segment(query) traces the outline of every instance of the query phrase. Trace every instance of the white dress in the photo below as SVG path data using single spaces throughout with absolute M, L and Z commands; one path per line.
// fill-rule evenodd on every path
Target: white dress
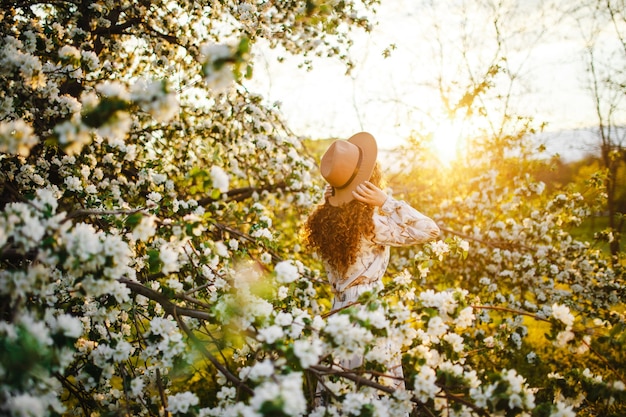
M 434 239 L 441 233 L 435 222 L 412 207 L 407 203 L 389 196 L 381 208 L 373 213 L 374 235 L 370 238 L 363 238 L 356 262 L 349 267 L 345 275 L 339 275 L 330 265 L 325 265 L 329 282 L 335 295 L 332 306 L 333 311 L 355 302 L 361 294 L 379 285 L 388 265 L 391 246 L 408 246 L 426 242 Z M 388 364 L 388 373 L 396 377 L 389 383 L 395 388 L 404 389 L 403 374 L 398 354 L 396 363 Z M 361 356 L 356 355 L 350 360 L 340 362 L 341 367 L 352 369 L 361 366 L 363 360 Z

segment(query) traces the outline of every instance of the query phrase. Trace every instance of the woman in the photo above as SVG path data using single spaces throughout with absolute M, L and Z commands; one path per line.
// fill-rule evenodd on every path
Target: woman
M 374 137 L 370 133 L 361 132 L 348 139 L 333 142 L 321 159 L 320 172 L 328 184 L 325 195 L 325 202 L 310 215 L 304 227 L 305 242 L 321 257 L 334 294 L 332 307 L 334 311 L 356 302 L 361 294 L 379 285 L 389 262 L 390 246 L 407 246 L 427 242 L 439 236 L 439 229 L 435 222 L 402 201 L 396 200 L 381 190 L 381 175 L 377 162 L 377 146 Z M 388 373 L 395 377 L 393 384 L 396 388 L 404 388 L 403 374 L 400 363 L 388 365 Z M 339 364 L 345 368 L 354 369 L 362 364 L 363 358 L 358 356 Z

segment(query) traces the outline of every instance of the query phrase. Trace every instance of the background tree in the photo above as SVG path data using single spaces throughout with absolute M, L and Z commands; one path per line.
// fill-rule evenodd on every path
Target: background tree
M 0 413 L 14 415 L 195 415 L 199 416 L 394 415 L 574 415 L 574 411 L 619 415 L 624 405 L 623 351 L 624 337 L 622 258 L 614 265 L 586 242 L 573 239 L 567 230 L 589 213 L 587 202 L 573 191 L 549 194 L 535 177 L 525 140 L 532 124 L 506 110 L 487 122 L 502 122 L 470 143 L 480 157 L 450 172 L 426 163 L 393 187 L 445 227 L 446 239 L 395 254 L 385 286 L 342 311 L 329 312 L 330 297 L 317 261 L 299 245 L 298 226 L 322 194 L 314 159 L 280 118 L 278 111 L 246 88 L 246 77 L 254 75 L 249 58 L 261 38 L 302 58 L 305 64 L 316 55 L 338 56 L 349 65 L 350 28 L 370 29 L 368 17 L 375 2 L 115 2 L 101 1 L 54 2 L 3 1 L 0 11 L 0 178 L 2 201 L 0 222 Z M 442 94 L 455 111 L 489 115 L 502 95 L 489 96 L 509 74 L 498 52 L 496 61 L 479 62 L 474 76 L 440 83 L 470 87 Z M 396 392 L 384 384 L 390 343 L 403 350 L 407 390 Z M 364 367 L 348 371 L 337 366 L 341 358 L 364 354 Z M 313 397 L 317 383 L 324 383 L 331 399 L 324 407 L 315 407 Z M 487 5 L 499 23 L 500 9 Z
M 605 173 L 606 212 L 608 217 L 608 227 L 603 233 L 609 244 L 611 254 L 616 257 L 621 250 L 620 245 L 621 235 L 624 225 L 624 213 L 623 198 L 625 185 L 622 174 L 626 166 L 626 134 L 620 120 L 625 111 L 624 104 L 625 81 L 624 62 L 626 62 L 626 24 L 623 1 L 602 0 L 590 3 L 578 11 L 580 30 L 586 44 L 586 61 L 589 89 L 593 101 L 597 119 L 598 150 Z M 608 42 L 603 40 L 607 38 L 612 40 Z

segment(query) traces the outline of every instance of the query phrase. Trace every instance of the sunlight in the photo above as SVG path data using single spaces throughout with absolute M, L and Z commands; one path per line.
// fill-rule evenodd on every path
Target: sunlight
M 463 122 L 447 119 L 443 121 L 434 129 L 431 147 L 434 153 L 438 158 L 440 163 L 447 167 L 448 167 L 459 157 L 462 150 L 462 144 L 461 139 L 463 132 Z

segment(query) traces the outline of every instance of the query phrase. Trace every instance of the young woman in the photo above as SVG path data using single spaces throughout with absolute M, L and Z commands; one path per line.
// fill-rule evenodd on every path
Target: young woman
M 321 159 L 320 170 L 327 184 L 324 204 L 319 206 L 308 218 L 304 228 L 305 241 L 322 259 L 334 296 L 332 309 L 337 310 L 355 302 L 363 292 L 368 291 L 379 285 L 389 262 L 390 246 L 407 246 L 426 242 L 438 238 L 439 229 L 435 222 L 404 202 L 387 195 L 381 188 L 381 174 L 377 162 L 377 146 L 374 137 L 370 133 L 361 132 L 346 140 L 338 140 L 332 143 Z M 388 373 L 394 377 L 392 384 L 397 388 L 404 388 L 403 375 L 400 362 L 388 365 Z M 348 361 L 342 361 L 339 365 L 344 368 L 353 369 L 362 365 L 363 357 L 356 356 Z

